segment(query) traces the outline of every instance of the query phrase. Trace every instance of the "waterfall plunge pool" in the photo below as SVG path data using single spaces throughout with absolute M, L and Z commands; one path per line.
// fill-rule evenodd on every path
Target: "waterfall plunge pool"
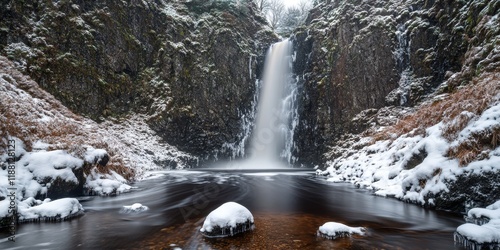
M 284 172 L 250 172 L 176 171 L 158 172 L 150 179 L 136 183 L 134 191 L 114 197 L 85 197 L 80 200 L 86 214 L 73 220 L 56 223 L 35 223 L 21 224 L 17 230 L 15 243 L 7 241 L 5 231 L 0 242 L 0 249 L 174 249 L 178 247 L 185 249 L 463 249 L 453 243 L 453 233 L 463 222 L 461 217 L 454 214 L 426 209 L 390 198 L 374 196 L 372 192 L 354 188 L 352 184 L 330 182 L 309 172 Z M 199 232 L 205 218 L 211 211 L 227 201 L 234 201 L 248 208 L 255 217 L 255 230 L 229 238 L 212 239 L 204 238 Z M 330 240 L 315 236 L 318 227 L 329 221 L 339 222 L 351 226 L 367 227 L 366 235 L 334 240 Z M 146 212 L 128 214 L 120 213 L 122 206 L 140 203 L 150 208 Z

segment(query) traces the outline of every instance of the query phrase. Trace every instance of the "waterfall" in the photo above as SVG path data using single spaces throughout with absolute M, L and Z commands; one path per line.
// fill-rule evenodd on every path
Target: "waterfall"
M 218 162 L 214 168 L 220 167 L 234 169 L 278 168 L 293 164 L 296 160 L 292 153 L 296 149 L 294 141 L 294 133 L 299 121 L 299 117 L 297 105 L 299 77 L 293 78 L 291 72 L 293 58 L 291 54 L 292 44 L 288 39 L 274 44 L 268 50 L 262 79 L 255 82 L 257 90 L 252 102 L 250 114 L 241 113 L 241 119 L 242 128 L 237 142 L 223 144 L 222 150 L 231 152 L 229 162 Z M 246 160 L 240 161 L 234 159 L 244 156 Z
M 410 44 L 411 42 L 408 36 L 408 32 L 406 26 L 403 24 L 399 24 L 397 28 L 396 35 L 398 43 L 394 54 L 397 64 L 398 70 L 401 75 L 399 82 L 399 86 L 398 91 L 400 95 L 400 105 L 403 106 L 407 104 L 409 100 L 410 91 L 411 87 L 411 83 L 413 80 L 412 74 L 413 74 L 410 63 L 410 57 L 411 53 L 410 48 Z
M 289 163 L 293 162 L 292 152 L 294 145 L 293 140 L 294 130 L 298 122 L 298 114 L 296 106 L 297 92 L 297 81 L 291 77 L 291 73 L 292 59 L 291 54 L 292 44 L 288 39 L 280 42 L 273 44 L 268 51 L 265 64 L 264 73 L 261 84 L 260 95 L 257 108 L 257 115 L 251 139 L 250 156 L 250 160 L 257 160 L 263 162 L 273 162 L 285 160 Z

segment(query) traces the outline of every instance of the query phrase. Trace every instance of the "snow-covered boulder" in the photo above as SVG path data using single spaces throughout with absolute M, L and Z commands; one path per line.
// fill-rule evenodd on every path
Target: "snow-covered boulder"
M 87 195 L 116 195 L 125 192 L 129 191 L 132 187 L 127 184 L 127 180 L 124 177 L 112 170 L 111 169 L 109 174 L 101 174 L 94 168 L 88 176 L 84 187 Z
M 123 206 L 121 210 L 119 211 L 122 213 L 137 213 L 149 210 L 149 208 L 148 207 L 143 205 L 140 203 L 134 203 L 133 205 L 127 206 Z
M 340 223 L 334 222 L 328 222 L 323 225 L 319 227 L 317 234 L 319 236 L 329 239 L 335 239 L 339 237 L 346 237 L 350 236 L 354 234 L 364 235 L 365 229 L 366 228 L 360 227 L 351 227 Z
M 481 225 L 488 223 L 491 220 L 496 219 L 500 219 L 500 200 L 495 203 L 485 208 L 473 208 L 467 212 L 467 216 L 465 218 L 466 222 Z
M 469 210 L 465 219 L 467 223 L 458 227 L 454 235 L 454 241 L 471 249 L 500 249 L 500 200 L 485 208 L 474 208 Z
M 83 214 L 84 210 L 82 206 L 77 199 L 73 198 L 66 198 L 50 201 L 50 199 L 46 199 L 46 201 L 42 202 L 33 198 L 29 198 L 24 201 L 20 202 L 18 206 L 19 218 L 19 222 L 40 221 L 60 221 L 69 219 Z
M 82 184 L 76 173 L 83 175 L 82 165 L 84 161 L 63 150 L 55 150 L 51 151 L 27 152 L 19 159 L 16 165 L 16 183 L 18 186 L 18 192 L 23 194 L 23 197 L 18 197 L 20 202 L 24 198 L 45 196 L 53 199 L 67 197 L 69 193 L 78 193 Z M 0 186 L 7 187 L 8 181 L 7 171 L 0 172 Z
M 253 216 L 249 210 L 245 207 L 237 203 L 233 202 L 227 202 L 211 212 L 206 218 L 202 227 L 200 231 L 204 236 L 209 237 L 225 237 L 230 236 L 250 230 L 254 230 L 254 220 Z
M 463 245 L 469 249 L 500 249 L 500 219 L 494 219 L 485 224 L 480 226 L 475 224 L 469 223 L 464 224 L 458 227 L 454 237 L 455 242 Z
M 93 164 L 98 164 L 102 166 L 106 166 L 110 158 L 106 150 L 104 149 L 96 149 L 90 146 L 88 146 L 84 156 L 85 161 L 90 163 Z

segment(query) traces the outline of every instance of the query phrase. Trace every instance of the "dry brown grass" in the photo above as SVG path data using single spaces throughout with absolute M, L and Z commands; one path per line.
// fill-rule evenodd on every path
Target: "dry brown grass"
M 475 133 L 469 138 L 465 140 L 456 146 L 449 149 L 447 153 L 447 156 L 458 159 L 461 166 L 465 166 L 473 161 L 487 158 L 488 156 L 487 152 L 495 148 L 499 145 L 500 141 L 500 126 L 488 131 L 483 131 L 480 133 Z
M 412 136 L 419 135 L 425 135 L 426 129 L 441 122 L 444 124 L 442 134 L 444 138 L 451 142 L 457 139 L 458 135 L 467 125 L 473 118 L 480 115 L 493 104 L 500 92 L 500 73 L 497 72 L 493 73 L 485 73 L 480 77 L 475 79 L 469 84 L 464 87 L 458 89 L 444 98 L 433 102 L 424 104 L 415 112 L 401 119 L 394 125 L 372 135 L 373 140 L 391 140 L 405 134 Z M 497 147 L 500 141 L 500 129 L 473 135 L 469 140 L 465 140 L 459 145 L 448 152 L 448 156 L 459 159 L 460 164 L 463 166 L 475 160 L 481 159 L 482 153 L 485 149 Z
M 496 95 L 500 93 L 500 73 L 492 73 L 475 80 L 468 85 L 457 90 L 443 99 L 422 105 L 416 112 L 405 117 L 400 120 L 394 125 L 372 135 L 375 140 L 386 140 L 406 134 L 417 135 L 424 135 L 426 129 L 441 122 L 448 125 L 444 129 L 443 133 L 444 137 L 451 141 L 456 137 L 457 133 L 465 127 L 472 117 L 465 115 L 465 111 L 475 115 L 479 115 L 487 108 L 491 105 Z

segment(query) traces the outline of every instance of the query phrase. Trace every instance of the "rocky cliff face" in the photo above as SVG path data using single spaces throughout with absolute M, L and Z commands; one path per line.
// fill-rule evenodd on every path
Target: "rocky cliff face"
M 311 11 L 305 28 L 296 32 L 293 38 L 297 53 L 297 60 L 294 66 L 294 72 L 301 76 L 303 87 L 300 108 L 301 122 L 298 128 L 298 156 L 305 164 L 322 162 L 322 154 L 346 133 L 360 133 L 372 125 L 387 125 L 387 120 L 373 119 L 378 112 L 397 114 L 406 107 L 413 107 L 435 91 L 441 93 L 453 91 L 458 85 L 466 83 L 485 70 L 491 70 L 498 66 L 498 52 L 494 49 L 499 43 L 494 41 L 499 31 L 486 25 L 499 10 L 500 5 L 498 1 L 397 1 L 327 1 L 322 1 Z M 460 76 L 447 86 L 437 87 L 456 72 L 460 72 Z M 390 113 L 386 107 L 401 107 L 395 112 Z M 481 60 L 491 58 L 486 62 Z
M 242 123 L 241 116 L 251 111 L 250 103 L 256 90 L 254 82 L 259 74 L 266 48 L 278 38 L 266 27 L 264 18 L 256 13 L 256 7 L 249 1 L 96 1 L 66 0 L 62 1 L 5 1 L 0 4 L 0 38 L 0 53 L 16 63 L 17 67 L 31 77 L 73 111 L 101 122 L 111 117 L 122 117 L 130 113 L 146 113 L 147 123 L 172 145 L 202 158 L 211 158 L 215 155 L 228 156 L 231 152 L 223 150 L 222 144 L 238 141 Z
M 294 37 L 297 54 L 295 73 L 302 76 L 301 122 L 298 141 L 301 161 L 307 163 L 326 160 L 327 171 L 318 173 L 330 176 L 330 181 L 346 181 L 375 190 L 378 195 L 389 196 L 431 207 L 459 212 L 463 211 L 465 203 L 489 204 L 499 199 L 499 168 L 500 122 L 498 122 L 500 101 L 500 50 L 499 1 L 472 0 L 464 1 L 327 1 L 320 2 L 310 13 L 307 27 L 296 32 Z

